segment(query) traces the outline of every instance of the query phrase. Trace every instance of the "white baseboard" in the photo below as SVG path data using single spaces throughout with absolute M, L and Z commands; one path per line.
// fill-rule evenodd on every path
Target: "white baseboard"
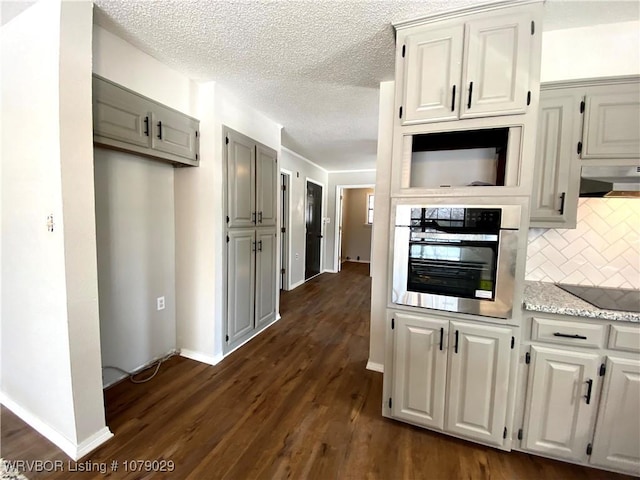
M 34 414 L 18 404 L 13 400 L 4 392 L 0 392 L 0 403 L 10 410 L 23 421 L 58 447 L 74 461 L 89 453 L 108 440 L 113 436 L 112 432 L 106 426 L 79 444 L 68 439 L 63 435 Z
M 300 281 L 290 285 L 289 287 L 289 291 L 294 289 L 304 284 L 305 282 L 304 278 L 303 280 Z
M 322 273 L 338 273 L 338 271 L 333 269 L 326 269 L 322 271 L 324 272 Z
M 91 452 L 97 448 L 115 435 L 110 431 L 108 427 L 103 428 L 78 445 L 77 450 L 77 456 L 73 460 L 78 460 Z
M 373 361 L 369 360 L 366 366 L 367 371 L 368 370 L 375 371 L 380 373 L 384 373 L 384 365 L 376 362 L 371 362 Z
M 350 259 L 346 259 L 342 262 L 344 263 L 346 262 L 359 263 L 363 263 L 370 264 L 370 261 L 360 260 Z
M 204 353 L 182 348 L 180 351 L 180 356 L 203 363 L 211 365 L 217 365 L 223 358 L 223 354 L 209 355 Z

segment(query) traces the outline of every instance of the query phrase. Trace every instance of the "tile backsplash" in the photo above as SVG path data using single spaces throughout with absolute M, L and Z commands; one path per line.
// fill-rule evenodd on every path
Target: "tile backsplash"
M 526 280 L 622 288 L 640 289 L 640 199 L 579 198 L 576 229 L 529 229 L 526 274 Z

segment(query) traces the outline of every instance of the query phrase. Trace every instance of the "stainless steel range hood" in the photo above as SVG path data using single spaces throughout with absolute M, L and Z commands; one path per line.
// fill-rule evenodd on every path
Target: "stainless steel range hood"
M 640 198 L 640 166 L 630 166 L 609 165 L 605 166 L 583 166 L 581 172 L 580 197 L 605 197 L 609 198 L 613 197 L 624 198 Z

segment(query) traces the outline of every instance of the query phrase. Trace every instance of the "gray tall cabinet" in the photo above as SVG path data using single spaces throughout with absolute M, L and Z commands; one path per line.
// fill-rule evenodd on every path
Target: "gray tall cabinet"
M 277 249 L 276 216 L 277 182 L 277 152 L 239 133 L 227 128 L 225 132 L 225 142 L 227 177 L 226 223 L 227 227 L 227 325 L 225 349 L 229 351 L 250 338 L 275 320 L 276 312 L 277 272 L 276 255 Z

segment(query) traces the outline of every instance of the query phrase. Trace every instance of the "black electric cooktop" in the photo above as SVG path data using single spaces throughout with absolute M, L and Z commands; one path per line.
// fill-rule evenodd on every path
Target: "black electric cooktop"
M 581 299 L 597 307 L 602 309 L 626 311 L 640 313 L 640 291 L 636 290 L 598 287 L 575 285 L 557 284 L 560 288 Z

